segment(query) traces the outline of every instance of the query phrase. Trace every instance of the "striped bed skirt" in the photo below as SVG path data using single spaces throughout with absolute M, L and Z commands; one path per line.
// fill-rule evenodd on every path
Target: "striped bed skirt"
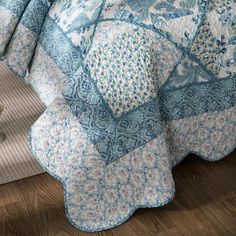
M 3 132 L 8 138 L 2 143 L 0 143 L 0 184 L 2 184 L 42 173 L 44 171 L 34 159 L 30 151 L 28 143 L 28 132 L 33 123 L 35 122 L 45 109 L 44 105 L 40 101 L 31 88 L 24 83 L 18 78 L 13 75 L 4 65 L 0 63 L 0 99 L 4 106 L 4 110 L 0 118 L 0 132 Z

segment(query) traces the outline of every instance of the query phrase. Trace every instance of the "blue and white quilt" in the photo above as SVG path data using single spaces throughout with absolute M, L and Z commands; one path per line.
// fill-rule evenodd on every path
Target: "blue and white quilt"
M 236 142 L 236 2 L 231 0 L 0 0 L 0 55 L 3 62 L 16 74 L 32 87 L 48 108 L 33 126 L 30 132 L 30 146 L 35 157 L 45 170 L 63 183 L 65 191 L 65 203 L 67 217 L 74 226 L 86 231 L 98 231 L 114 227 L 126 221 L 136 209 L 143 207 L 158 207 L 168 203 L 173 199 L 175 191 L 171 169 L 191 152 L 206 160 L 213 161 L 221 159 L 234 150 Z

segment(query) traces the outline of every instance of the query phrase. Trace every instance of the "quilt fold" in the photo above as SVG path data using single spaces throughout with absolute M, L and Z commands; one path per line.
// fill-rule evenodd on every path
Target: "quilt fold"
M 62 182 L 64 186 L 66 214 L 70 222 L 76 227 L 89 232 L 99 231 L 117 226 L 128 220 L 136 209 L 144 207 L 158 207 L 168 203 L 174 198 L 175 189 L 171 170 L 190 153 L 194 153 L 204 160 L 215 161 L 222 159 L 235 149 L 236 138 L 236 3 L 232 0 L 191 0 L 50 0 L 0 0 L 0 53 L 1 59 L 11 71 L 32 87 L 47 109 L 31 128 L 29 143 L 35 158 L 47 172 Z

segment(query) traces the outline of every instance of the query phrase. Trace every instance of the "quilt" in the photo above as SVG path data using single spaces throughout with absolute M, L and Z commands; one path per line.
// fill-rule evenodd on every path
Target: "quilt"
M 63 183 L 64 189 L 66 214 L 70 222 L 76 227 L 84 231 L 99 231 L 117 226 L 128 220 L 136 209 L 144 207 L 160 207 L 174 199 L 175 189 L 171 169 L 190 153 L 194 153 L 205 160 L 212 161 L 220 160 L 235 149 L 236 136 L 236 3 L 232 0 L 0 0 L 0 53 L 1 59 L 11 71 L 32 87 L 47 109 L 31 128 L 29 142 L 32 153 L 45 170 Z

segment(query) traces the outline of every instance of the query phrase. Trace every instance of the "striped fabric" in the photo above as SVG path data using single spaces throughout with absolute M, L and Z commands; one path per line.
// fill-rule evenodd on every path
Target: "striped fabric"
M 0 144 L 0 184 L 2 184 L 23 178 L 31 176 L 44 172 L 42 169 L 32 156 L 28 144 L 28 133 L 29 129 L 32 125 L 42 113 L 45 108 L 29 86 L 25 85 L 21 80 L 12 75 L 12 74 L 5 66 L 0 63 L 0 99 L 4 105 L 4 110 L 0 118 L 0 132 L 2 131 L 6 134 L 7 138 L 4 142 Z

